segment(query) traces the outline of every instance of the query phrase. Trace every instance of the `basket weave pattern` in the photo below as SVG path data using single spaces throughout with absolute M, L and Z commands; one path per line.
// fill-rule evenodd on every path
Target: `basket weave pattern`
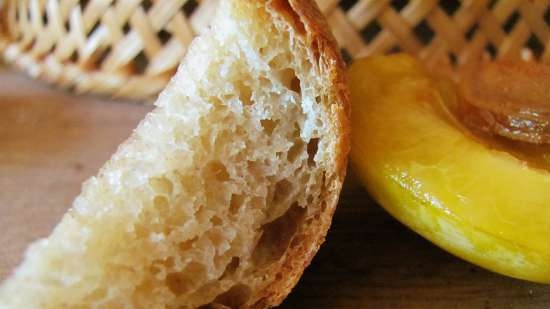
M 137 99 L 151 98 L 161 90 L 175 71 L 193 37 L 205 29 L 213 15 L 218 0 L 5 0 L 0 23 L 3 30 L 0 36 L 0 49 L 5 60 L 33 76 L 78 92 L 90 92 Z M 550 2 L 546 0 L 523 1 L 519 0 L 440 0 L 399 0 L 317 0 L 320 8 L 326 14 L 335 36 L 348 61 L 375 53 L 387 53 L 401 50 L 416 54 L 430 66 L 452 70 L 482 56 L 486 58 L 516 58 L 546 62 L 550 61 Z

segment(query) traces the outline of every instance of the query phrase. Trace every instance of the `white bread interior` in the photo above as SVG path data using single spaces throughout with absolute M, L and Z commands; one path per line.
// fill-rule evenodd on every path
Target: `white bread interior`
M 312 1 L 223 0 L 210 30 L 193 42 L 178 72 L 157 100 L 155 107 L 98 173 L 83 185 L 82 192 L 50 236 L 31 245 L 22 263 L 0 289 L 0 309 L 66 309 L 110 308 L 114 309 L 261 308 L 278 304 L 291 289 L 323 240 L 336 204 L 344 175 L 347 150 L 346 96 L 342 79 L 342 65 L 330 38 L 319 37 L 318 14 Z

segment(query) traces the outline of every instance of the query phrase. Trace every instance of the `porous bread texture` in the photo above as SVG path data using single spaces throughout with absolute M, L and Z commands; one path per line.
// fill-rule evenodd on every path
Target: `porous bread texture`
M 178 72 L 157 100 L 156 107 L 139 125 L 96 176 L 86 182 L 71 208 L 49 237 L 31 245 L 22 264 L 0 289 L 0 309 L 116 308 L 155 309 L 267 307 L 279 303 L 294 284 L 324 238 L 341 187 L 346 149 L 342 102 L 328 102 L 338 96 L 332 73 L 325 72 L 316 51 L 310 48 L 288 17 L 295 18 L 284 0 L 269 6 L 265 1 L 223 0 L 211 29 L 193 42 Z

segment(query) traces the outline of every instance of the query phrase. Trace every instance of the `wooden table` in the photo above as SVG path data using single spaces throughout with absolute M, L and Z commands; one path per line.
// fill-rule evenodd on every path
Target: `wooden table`
M 496 275 L 462 261 L 444 252 L 402 226 L 374 204 L 363 190 L 347 188 L 343 195 L 326 243 L 294 291 L 281 307 L 288 309 L 337 309 L 341 308 L 398 309 L 502 309 L 513 308 L 522 309 L 550 309 L 550 286 L 528 283 Z M 0 279 L 4 279 L 18 262 L 26 245 L 33 240 L 47 235 L 78 193 L 82 181 L 94 174 L 138 122 L 152 108 L 130 103 L 123 103 L 85 96 L 78 97 L 55 90 L 11 72 L 0 70 Z

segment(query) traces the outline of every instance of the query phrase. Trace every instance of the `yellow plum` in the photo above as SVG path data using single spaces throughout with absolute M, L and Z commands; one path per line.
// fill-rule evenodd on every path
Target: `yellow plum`
M 550 283 L 550 172 L 546 169 L 533 166 L 504 150 L 491 147 L 472 135 L 458 123 L 448 109 L 456 98 L 452 85 L 429 75 L 418 61 L 406 54 L 389 56 L 377 56 L 356 61 L 349 70 L 352 105 L 352 163 L 356 172 L 373 197 L 396 218 L 435 244 L 464 259 L 496 272 L 518 278 L 539 282 Z

